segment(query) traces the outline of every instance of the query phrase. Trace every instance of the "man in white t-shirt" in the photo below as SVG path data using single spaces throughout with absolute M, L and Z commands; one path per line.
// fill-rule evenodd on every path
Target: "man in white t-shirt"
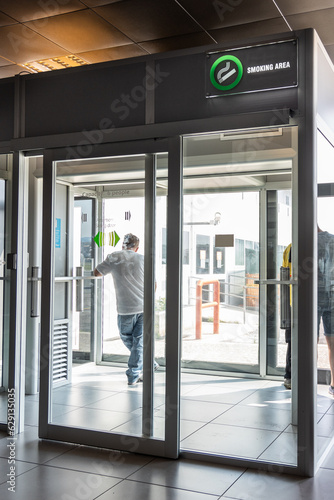
M 94 276 L 103 276 L 110 273 L 113 277 L 116 295 L 116 301 L 118 317 L 117 319 L 120 336 L 125 346 L 129 349 L 130 353 L 127 372 L 128 384 L 133 385 L 142 381 L 143 359 L 143 308 L 144 286 L 144 256 L 137 253 L 139 248 L 139 238 L 131 233 L 125 235 L 123 242 L 121 251 L 116 251 L 108 255 L 104 261 L 98 265 L 94 271 Z

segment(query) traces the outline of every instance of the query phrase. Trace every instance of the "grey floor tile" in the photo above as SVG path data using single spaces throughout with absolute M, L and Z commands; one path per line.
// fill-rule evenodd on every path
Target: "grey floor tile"
M 127 499 L 146 500 L 150 499 L 169 500 L 218 500 L 218 496 L 214 496 L 190 491 L 155 485 L 127 480 L 124 480 L 109 491 L 103 494 L 99 498 L 99 500 L 122 500 Z
M 16 460 L 34 463 L 41 464 L 76 447 L 75 445 L 43 440 L 38 439 L 38 431 L 37 427 L 26 427 L 24 432 L 16 436 L 15 446 Z M 0 457 L 4 458 L 8 458 L 8 448 L 7 446 L 9 437 L 6 439 L 0 439 Z
M 143 430 L 142 418 L 138 416 L 121 425 L 115 427 L 111 430 L 117 433 L 128 434 L 136 436 L 143 436 Z M 160 417 L 154 417 L 153 430 L 153 438 L 160 439 L 164 439 L 165 431 L 165 419 Z
M 25 410 L 24 421 L 26 425 L 34 426 L 38 426 L 39 414 L 39 405 L 38 401 L 29 400 L 25 399 Z
M 80 446 L 68 452 L 47 462 L 46 465 L 85 472 L 90 472 L 95 474 L 121 478 L 125 478 L 132 474 L 145 465 L 152 461 L 152 457 L 137 454 L 125 453 L 117 451 Z
M 63 405 L 54 403 L 52 406 L 52 419 L 53 419 L 61 415 L 68 413 L 77 409 L 79 408 L 77 406 Z
M 259 457 L 260 459 L 272 462 L 293 465 L 297 465 L 297 434 L 288 432 L 283 432 Z
M 222 495 L 240 476 L 244 471 L 244 469 L 200 462 L 188 460 L 174 460 L 156 459 L 132 475 L 129 479 L 149 483 L 214 495 Z
M 181 442 L 181 449 L 188 450 L 208 452 L 247 458 L 256 458 L 279 436 L 278 432 L 224 425 L 214 424 L 207 424 L 196 432 Z
M 333 397 L 328 394 L 329 395 L 319 395 L 318 393 L 317 400 L 317 412 L 319 413 L 323 413 L 330 412 L 333 408 L 334 404 L 333 403 Z
M 119 479 L 67 470 L 41 465 L 17 477 L 15 487 L 15 494 L 8 490 L 7 483 L 0 485 L 0 500 L 34 500 L 38 499 L 43 500 L 67 500 L 78 499 L 93 500 L 117 484 L 121 480 Z
M 188 420 L 181 420 L 180 425 L 180 437 L 181 441 L 188 437 L 195 432 L 205 425 L 203 422 L 199 422 Z
M 77 388 L 69 386 L 70 387 L 63 387 L 59 389 L 55 389 L 52 393 L 52 403 L 74 406 L 85 406 L 106 398 L 108 396 L 108 392 L 89 388 L 90 387 L 85 387 Z
M 278 410 L 282 409 L 286 410 L 291 408 L 291 391 L 288 391 L 282 386 L 278 388 L 267 388 L 258 390 L 254 392 L 249 396 L 242 401 L 242 405 L 249 405 L 251 406 L 264 405 L 268 407 L 274 408 Z
M 79 408 L 64 414 L 59 415 L 53 418 L 52 423 L 60 425 L 84 428 L 95 430 L 109 431 L 109 430 L 130 420 L 135 416 L 130 413 L 100 410 L 91 408 L 83 407 L 84 408 Z
M 331 450 L 323 462 L 321 466 L 322 468 L 331 469 L 334 471 L 334 445 Z
M 217 417 L 232 407 L 229 405 L 222 403 L 205 402 L 181 399 L 181 406 L 180 411 L 182 420 L 192 420 L 200 422 L 208 422 L 212 420 Z
M 8 474 L 18 476 L 38 466 L 37 464 L 27 463 L 29 462 L 23 462 L 16 460 L 12 463 L 9 463 L 8 458 L 0 458 L 0 484 L 5 483 L 9 480 Z
M 252 389 L 248 390 L 236 389 L 233 387 L 227 387 L 223 388 L 219 385 L 213 385 L 215 386 L 198 387 L 183 396 L 183 400 L 208 401 L 206 402 L 221 403 L 231 405 L 237 404 L 253 394 L 254 390 Z
M 131 413 L 137 410 L 142 408 L 143 405 L 142 392 L 139 392 L 130 390 L 125 392 L 121 392 L 112 395 L 104 399 L 91 404 L 86 407 L 92 408 L 96 408 L 105 410 L 109 410 L 121 412 L 127 412 Z M 154 406 L 161 406 L 164 402 L 164 397 L 160 395 L 156 395 L 154 398 Z
M 186 399 L 182 398 L 180 408 L 181 420 L 189 420 L 206 423 L 214 419 L 232 407 L 229 405 L 222 403 L 205 402 L 201 401 Z M 162 405 L 157 411 L 157 416 L 163 417 L 165 410 L 165 405 Z
M 277 410 L 273 408 L 241 405 L 237 405 L 228 410 L 212 422 L 210 423 L 229 425 L 231 425 L 261 429 L 279 431 L 283 431 L 291 422 L 291 411 L 287 410 Z
M 102 400 L 93 403 L 86 406 L 91 408 L 121 412 L 128 412 L 130 413 L 142 407 L 142 393 L 140 393 L 129 390 L 130 391 L 112 394 Z
M 317 424 L 317 431 L 316 431 L 318 436 L 329 437 L 333 437 L 334 435 L 334 416 L 330 414 L 327 414 L 323 415 L 319 422 Z
M 239 478 L 224 495 L 222 499 L 256 500 L 266 500 L 264 499 L 277 500 L 287 499 L 290 500 L 332 500 L 334 487 L 334 475 L 331 471 L 325 470 L 320 470 L 314 478 L 304 478 L 286 475 L 275 474 L 249 470 Z

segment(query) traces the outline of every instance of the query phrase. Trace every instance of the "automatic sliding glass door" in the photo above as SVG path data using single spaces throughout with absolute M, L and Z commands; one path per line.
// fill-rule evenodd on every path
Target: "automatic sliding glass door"
M 9 401 L 13 410 L 14 406 L 14 399 L 11 394 L 10 402 L 8 398 L 9 356 L 10 320 L 10 264 L 7 259 L 11 246 L 11 232 L 12 204 L 11 200 L 12 194 L 12 186 L 10 173 L 12 169 L 12 159 L 11 155 L 0 155 L 0 319 L 0 416 L 0 424 L 5 429 L 7 425 Z M 11 413 L 10 431 L 13 432 L 13 413 Z
M 281 329 L 280 292 L 283 281 L 280 277 L 284 249 L 292 242 L 296 245 L 293 234 L 293 188 L 295 188 L 296 129 L 291 128 L 265 129 L 191 136 L 184 138 L 183 190 L 183 297 L 181 411 L 181 449 L 189 458 L 192 452 L 258 461 L 293 465 L 297 464 L 296 419 L 297 389 L 289 390 L 283 385 L 286 352 L 285 331 Z M 292 322 L 293 364 L 296 369 L 296 322 Z
M 45 437 L 66 436 L 72 441 L 121 449 L 165 455 L 167 405 L 165 385 L 165 347 L 166 339 L 164 311 L 166 292 L 166 254 L 164 245 L 167 223 L 168 155 L 166 150 L 157 151 L 150 146 L 148 152 L 94 158 L 70 161 L 59 159 L 47 165 L 46 190 L 52 186 L 54 199 L 52 204 L 53 226 L 50 245 L 51 257 L 51 302 L 43 294 L 42 310 L 49 309 L 49 331 L 44 327 L 42 338 L 50 350 L 49 365 L 50 379 L 46 387 L 42 382 L 42 396 L 48 392 L 48 413 L 43 397 L 41 405 L 41 432 Z M 142 253 L 144 264 L 143 327 L 143 370 L 139 382 L 131 386 L 126 375 L 130 369 L 128 343 L 122 340 L 119 331 L 120 314 L 127 316 L 125 302 L 129 297 L 123 297 L 124 304 L 116 301 L 115 286 L 122 287 L 122 279 L 131 279 L 131 275 L 118 277 L 112 273 L 102 277 L 96 276 L 95 268 L 107 258 L 122 257 L 124 238 L 130 232 L 139 238 L 138 255 Z M 136 439 L 136 449 L 134 450 L 129 435 Z

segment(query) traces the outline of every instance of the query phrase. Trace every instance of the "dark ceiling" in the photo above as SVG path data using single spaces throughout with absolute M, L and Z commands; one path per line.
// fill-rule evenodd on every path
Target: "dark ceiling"
M 8 77 L 27 70 L 31 72 L 62 68 L 74 65 L 107 61 L 210 44 L 217 44 L 311 27 L 316 29 L 330 56 L 334 61 L 334 0 L 108 0 L 0 0 L 0 78 Z

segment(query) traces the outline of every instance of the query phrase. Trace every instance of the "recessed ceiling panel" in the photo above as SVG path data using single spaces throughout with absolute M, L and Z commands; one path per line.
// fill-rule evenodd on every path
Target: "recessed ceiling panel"
M 14 24 L 16 24 L 17 21 L 16 21 L 2 12 L 0 12 L 0 26 L 6 26 Z
M 221 27 L 237 25 L 271 18 L 280 17 L 280 14 L 272 1 L 264 0 L 257 0 L 217 1 L 198 0 L 194 2 L 193 0 L 178 0 L 194 18 L 206 29 L 216 29 Z
M 252 38 L 257 37 L 260 32 L 262 36 L 280 33 L 282 32 L 289 31 L 288 26 L 282 18 L 277 18 L 275 19 L 271 19 L 232 27 L 228 27 L 210 31 L 210 34 L 216 39 L 218 43 L 222 43 L 232 41 L 242 40 L 248 38 Z
M 334 44 L 334 32 L 333 28 L 334 24 L 334 7 L 323 11 L 316 11 L 303 14 L 287 16 L 287 19 L 292 28 L 295 30 L 303 29 L 312 27 L 316 30 L 320 38 L 324 44 Z
M 86 6 L 91 8 L 108 4 L 110 4 L 122 1 L 124 0 L 83 0 Z
M 11 61 L 8 61 L 8 60 L 1 57 L 0 58 L 0 67 L 3 66 L 5 66 L 12 65 Z
M 0 11 L 10 16 L 20 22 L 47 18 L 53 16 L 79 10 L 87 8 L 80 0 L 68 0 L 64 1 L 48 0 L 33 1 L 21 0 L 0 0 Z
M 176 37 L 170 37 L 162 39 L 149 41 L 140 43 L 140 45 L 144 48 L 150 53 L 156 53 L 182 49 L 194 47 L 213 44 L 214 40 L 207 33 L 203 32 L 193 33 L 185 35 L 181 35 Z
M 12 77 L 22 72 L 26 74 L 30 73 L 28 70 L 24 70 L 23 68 L 17 65 L 11 64 L 12 65 L 4 66 L 0 67 L 0 79 L 2 79 Z
M 300 0 L 296 1 L 286 0 L 276 0 L 276 2 L 279 7 L 284 15 L 289 15 L 310 12 L 333 7 L 333 0 Z
M 177 3 L 169 0 L 129 0 L 122 2 L 117 2 L 110 5 L 99 7 L 94 10 L 105 19 L 133 40 L 137 42 L 145 41 L 199 31 L 200 27 Z
M 23 63 L 35 60 L 58 56 L 67 54 L 68 52 L 50 41 L 21 24 L 5 27 L 0 27 L 0 55 L 9 60 L 16 63 Z
M 36 27 L 36 23 L 33 22 L 25 23 L 25 25 L 37 31 L 42 35 L 73 53 L 105 48 L 129 44 L 130 40 L 116 29 L 96 14 L 90 10 L 81 11 L 57 16 L 50 18 L 44 26 Z
M 117 47 L 85 52 L 77 54 L 77 55 L 90 63 L 97 63 L 128 58 L 135 57 L 143 55 L 147 55 L 147 51 L 135 44 L 130 44 Z

